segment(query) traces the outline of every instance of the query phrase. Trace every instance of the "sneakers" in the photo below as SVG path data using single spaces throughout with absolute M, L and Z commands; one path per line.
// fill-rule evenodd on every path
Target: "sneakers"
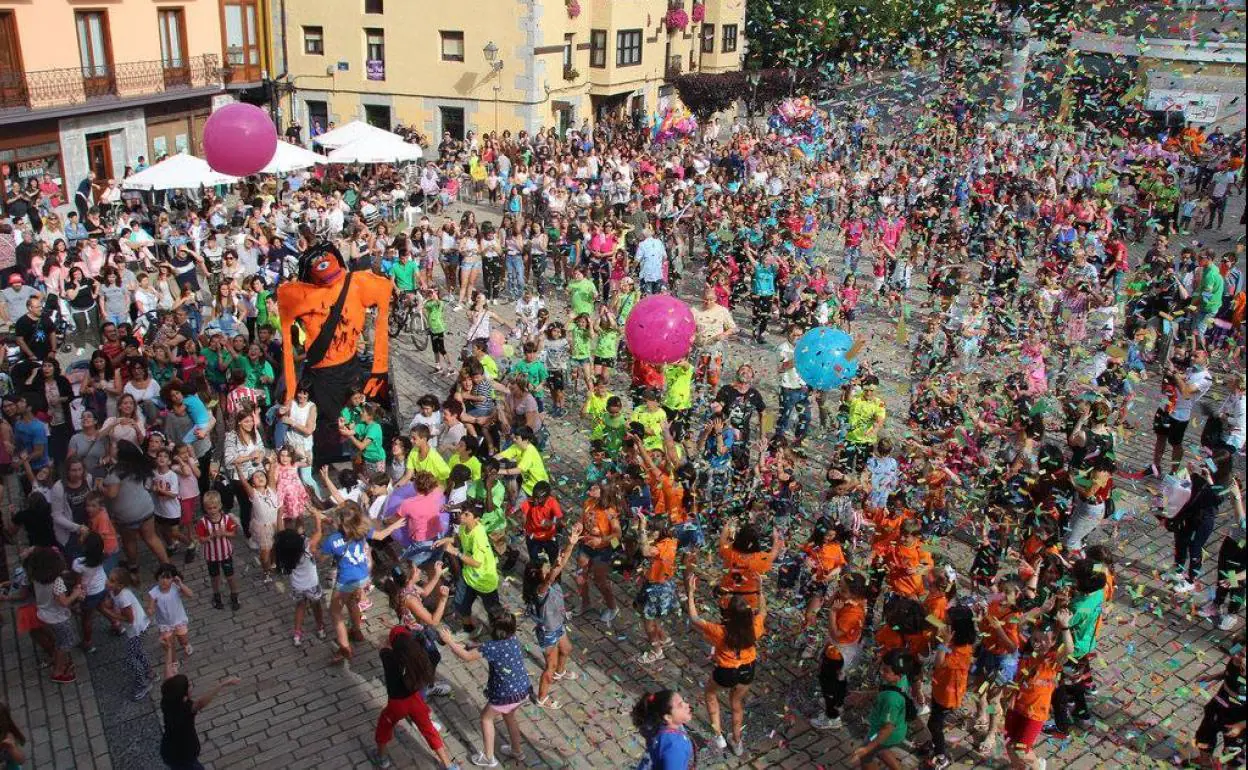
M 239 599 L 237 594 L 231 594 L 230 599 L 230 606 L 231 610 L 236 611 L 240 609 L 240 604 Z
M 144 685 L 143 685 L 132 695 L 131 700 L 135 702 L 141 702 L 146 700 L 154 686 L 155 680 L 153 679 L 148 679 Z
M 388 756 L 381 754 L 376 748 L 371 748 L 366 751 L 366 755 L 371 763 L 375 766 L 381 768 L 390 768 L 392 763 Z
M 660 660 L 664 659 L 665 655 L 661 646 L 650 650 L 641 654 L 639 659 L 641 663 L 646 665 L 653 664 Z
M 293 635 L 293 643 L 295 647 L 301 647 L 303 642 L 303 636 L 302 632 L 296 631 Z
M 224 609 L 224 605 L 222 599 L 221 594 L 215 592 L 212 597 L 212 607 L 216 609 Z
M 1198 586 L 1195 582 L 1190 581 L 1184 578 L 1181 578 L 1175 585 L 1173 589 L 1176 594 L 1186 594 L 1191 593 L 1197 590 Z
M 945 770 L 950 767 L 951 761 L 945 754 L 939 754 L 932 757 L 928 765 L 931 770 Z
M 727 750 L 728 744 L 726 740 L 722 734 L 718 734 L 713 737 L 713 742 L 716 748 L 722 751 Z
M 742 740 L 733 742 L 732 747 L 732 751 L 734 755 L 738 757 L 742 757 L 745 752 L 744 740 Z
M 810 720 L 810 726 L 818 730 L 823 730 L 842 729 L 843 723 L 840 717 L 834 718 L 830 718 L 823 714 L 820 714 Z
M 187 643 L 184 649 L 184 653 L 186 657 L 191 657 L 193 654 L 193 644 Z
M 426 694 L 428 695 L 440 697 L 445 697 L 450 695 L 452 691 L 451 685 L 444 681 L 437 681 L 427 689 Z
M 1237 616 L 1227 614 L 1229 615 L 1223 615 L 1217 624 L 1218 629 L 1222 631 L 1230 631 L 1237 627 L 1239 620 Z
M 917 707 L 917 713 L 919 717 L 922 717 L 930 714 L 931 710 L 930 705 L 926 704 L 922 704 Z
M 327 636 L 327 630 L 323 627 L 318 627 L 316 633 L 318 640 L 325 640 Z
M 488 757 L 483 753 L 478 753 L 471 757 L 471 761 L 473 765 L 481 767 L 498 767 L 499 764 L 496 758 Z
M 603 611 L 600 615 L 600 621 L 605 624 L 609 624 L 618 616 L 619 612 L 618 608 L 613 609 L 609 608 Z

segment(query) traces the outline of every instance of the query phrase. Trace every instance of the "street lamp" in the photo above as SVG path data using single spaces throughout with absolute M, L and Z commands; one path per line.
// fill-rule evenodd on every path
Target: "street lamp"
M 1031 26 L 1027 19 L 1019 12 L 1011 19 L 1006 35 L 1011 51 L 1011 56 L 1003 102 L 1003 106 L 1006 119 L 1021 112 L 1023 105 L 1026 75 L 1028 70 L 1030 53 L 1029 46 Z
M 498 59 L 499 47 L 491 40 L 483 47 L 483 55 L 492 73 L 500 73 L 503 66 L 503 61 Z M 494 133 L 497 134 L 498 130 L 498 123 L 499 97 L 501 86 L 497 79 L 493 86 L 494 96 Z
M 752 118 L 757 95 L 757 89 L 758 85 L 761 80 L 761 75 L 757 72 L 750 72 L 746 77 L 751 89 L 750 99 L 747 108 L 748 117 Z

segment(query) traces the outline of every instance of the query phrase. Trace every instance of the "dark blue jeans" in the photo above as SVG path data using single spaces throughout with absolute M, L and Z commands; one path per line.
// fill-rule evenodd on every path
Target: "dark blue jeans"
M 788 429 L 792 413 L 797 411 L 797 422 L 794 436 L 800 440 L 807 434 L 811 420 L 811 411 L 809 393 L 807 389 L 780 388 L 780 411 L 776 426 L 776 435 L 784 435 Z
M 1201 515 L 1196 522 L 1175 532 L 1175 571 L 1185 570 L 1187 580 L 1194 582 L 1199 575 L 1203 561 L 1203 548 L 1215 529 L 1216 511 L 1210 511 Z

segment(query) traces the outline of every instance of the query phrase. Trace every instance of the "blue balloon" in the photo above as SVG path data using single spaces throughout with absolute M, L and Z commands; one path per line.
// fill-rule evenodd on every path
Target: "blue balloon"
M 794 356 L 795 368 L 806 384 L 818 390 L 828 390 L 842 386 L 856 375 L 858 370 L 858 360 L 845 357 L 853 347 L 853 338 L 844 331 L 830 327 L 822 326 L 807 331 L 796 343 Z

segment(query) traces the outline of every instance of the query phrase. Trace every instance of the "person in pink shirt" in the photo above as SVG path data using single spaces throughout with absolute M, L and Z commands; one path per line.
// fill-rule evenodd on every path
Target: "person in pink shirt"
M 405 527 L 407 538 L 410 544 L 403 554 L 403 558 L 430 571 L 436 562 L 437 551 L 433 549 L 433 543 L 447 531 L 449 522 L 443 513 L 445 496 L 434 475 L 426 471 L 417 471 L 412 478 L 416 494 L 402 502 L 397 509 L 399 520 L 383 531 L 383 536 L 399 526 Z
M 856 276 L 850 272 L 845 278 L 839 293 L 841 304 L 841 311 L 845 332 L 851 332 L 856 307 L 859 301 L 860 291 L 856 284 Z

